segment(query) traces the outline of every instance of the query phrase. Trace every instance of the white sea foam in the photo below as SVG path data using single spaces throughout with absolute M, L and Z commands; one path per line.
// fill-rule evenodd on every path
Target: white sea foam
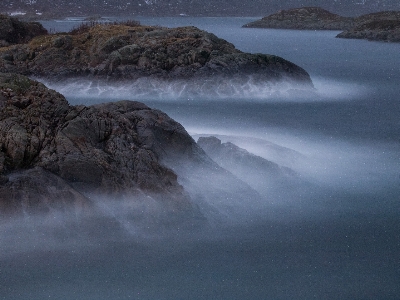
M 114 100 L 115 99 L 143 99 L 166 100 L 170 101 L 174 100 L 191 99 L 211 99 L 215 100 L 234 99 L 253 99 L 258 100 L 292 98 L 294 94 L 309 96 L 314 95 L 315 91 L 306 86 L 285 81 L 273 83 L 269 82 L 263 83 L 256 83 L 251 78 L 245 82 L 238 82 L 234 80 L 208 80 L 202 81 L 198 80 L 190 81 L 179 80 L 171 81 L 165 81 L 156 79 L 142 78 L 134 81 L 110 82 L 95 80 L 70 80 L 60 83 L 44 82 L 47 86 L 60 92 L 68 98 L 98 98 Z
M 343 81 L 334 80 L 320 77 L 317 77 L 312 79 L 317 92 L 317 95 L 327 100 L 339 100 L 354 99 L 354 98 L 366 95 L 371 92 L 371 88 L 361 84 L 353 82 Z
M 224 142 L 231 142 L 259 156 L 284 166 L 292 168 L 302 176 L 329 188 L 368 193 L 372 191 L 377 191 L 383 187 L 398 186 L 400 182 L 398 173 L 399 163 L 399 145 L 395 143 L 376 143 L 366 142 L 357 144 L 351 141 L 328 137 L 321 135 L 276 129 L 271 129 L 265 134 L 256 129 L 246 130 L 214 130 L 208 127 L 188 127 L 189 131 L 196 140 L 200 136 L 216 136 Z
M 369 92 L 368 88 L 360 85 L 321 78 L 313 79 L 315 89 L 297 82 L 290 81 L 268 82 L 257 82 L 250 78 L 246 81 L 229 80 L 221 79 L 187 81 L 183 80 L 168 81 L 149 78 L 142 78 L 131 81 L 109 81 L 84 79 L 76 80 L 71 79 L 58 83 L 39 79 L 49 87 L 56 90 L 68 98 L 92 99 L 95 103 L 97 98 L 110 101 L 124 99 L 140 100 L 149 99 L 163 101 L 170 101 L 186 99 L 201 100 L 229 100 L 252 101 L 264 101 L 273 102 L 278 101 L 303 102 L 326 101 L 341 101 L 354 98 Z

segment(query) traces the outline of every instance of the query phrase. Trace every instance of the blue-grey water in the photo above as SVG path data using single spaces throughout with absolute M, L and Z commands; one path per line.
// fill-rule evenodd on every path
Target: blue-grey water
M 166 112 L 185 127 L 195 137 L 202 135 L 218 135 L 221 139 L 235 143 L 251 152 L 292 168 L 302 176 L 321 187 L 316 194 L 303 194 L 295 199 L 284 199 L 271 194 L 269 208 L 260 212 L 266 216 L 256 222 L 247 216 L 231 225 L 227 224 L 194 231 L 175 229 L 164 234 L 119 232 L 115 227 L 133 228 L 120 220 L 94 229 L 88 220 L 84 229 L 78 224 L 66 229 L 62 217 L 53 216 L 55 220 L 20 220 L 2 223 L 0 238 L 0 299 L 398 299 L 400 291 L 400 69 L 399 44 L 337 39 L 334 31 L 307 31 L 244 29 L 239 27 L 253 18 L 183 18 L 140 18 L 141 23 L 173 27 L 191 25 L 212 32 L 232 43 L 241 50 L 279 55 L 301 66 L 309 72 L 317 90 L 313 96 L 264 94 L 260 87 L 253 87 L 252 93 L 215 97 L 185 95 L 162 86 L 148 93 L 138 94 L 133 86 L 103 86 L 89 89 L 86 82 L 53 85 L 73 104 L 88 104 L 121 99 L 137 99 Z M 268 143 L 293 151 L 303 158 L 274 156 L 264 147 Z M 48 29 L 66 31 L 80 23 L 74 20 L 43 22 Z

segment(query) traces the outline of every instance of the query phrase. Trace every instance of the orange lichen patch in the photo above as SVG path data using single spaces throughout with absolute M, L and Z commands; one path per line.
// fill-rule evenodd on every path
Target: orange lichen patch
M 153 48 L 154 45 L 165 47 L 172 46 L 180 48 L 195 48 L 199 47 L 208 48 L 207 45 L 211 48 L 212 41 L 204 33 L 199 30 L 193 32 L 193 27 L 186 27 L 171 29 L 149 26 L 135 26 L 102 24 L 98 24 L 91 27 L 85 32 L 78 34 L 61 33 L 37 37 L 32 40 L 28 45 L 32 51 L 40 52 L 51 47 L 75 48 L 88 53 L 102 49 L 106 52 L 110 52 L 119 48 L 118 43 L 122 46 L 130 44 L 137 44 L 141 46 Z
M 0 47 L 0 53 L 5 52 L 9 50 L 10 50 L 14 49 L 15 45 L 10 45 L 8 46 Z
M 67 37 L 71 38 L 72 43 L 71 47 L 78 47 L 83 50 L 87 47 L 91 45 L 92 37 L 95 36 L 97 40 L 100 39 L 105 39 L 117 36 L 128 36 L 131 34 L 132 28 L 136 31 L 146 31 L 139 26 L 137 27 L 132 27 L 123 25 L 114 25 L 100 24 L 94 26 L 87 32 L 82 33 L 77 35 L 71 35 L 68 33 L 60 33 L 37 37 L 31 40 L 28 45 L 32 50 L 39 51 L 53 46 L 57 38 Z M 81 46 L 85 44 L 84 48 Z

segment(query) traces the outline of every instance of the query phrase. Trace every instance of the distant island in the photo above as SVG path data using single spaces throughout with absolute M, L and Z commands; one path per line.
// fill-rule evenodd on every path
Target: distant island
M 303 7 L 286 10 L 281 10 L 274 14 L 265 17 L 259 20 L 243 25 L 244 28 L 263 28 L 286 29 L 311 30 L 342 30 L 344 31 L 336 36 L 339 38 L 349 38 L 362 39 L 391 42 L 400 42 L 400 11 L 387 11 L 362 15 L 358 17 L 344 17 L 330 12 L 319 7 Z
M 248 82 L 250 75 L 254 82 L 277 82 L 284 80 L 300 83 L 305 86 L 312 88 L 311 79 L 307 72 L 298 66 L 282 58 L 273 55 L 245 53 L 236 49 L 234 45 L 212 34 L 194 27 L 167 28 L 154 26 L 141 26 L 137 21 L 128 21 L 117 24 L 108 24 L 86 23 L 68 33 L 47 34 L 35 37 L 28 43 L 15 45 L 10 47 L 0 48 L 0 72 L 31 75 L 52 80 L 62 80 L 68 78 L 91 78 L 113 80 L 133 80 L 146 77 L 168 80 L 191 80 L 206 81 L 210 85 L 224 79 Z
M 287 29 L 317 30 L 342 30 L 353 27 L 354 18 L 339 16 L 319 7 L 300 7 L 302 8 L 297 8 L 285 10 L 281 10 L 273 14 L 256 21 L 243 25 L 243 27 L 254 28 L 264 28 Z
M 396 42 L 400 42 L 400 11 L 389 11 L 383 12 L 369 14 L 361 16 L 355 19 L 355 24 L 352 28 L 348 29 L 341 33 L 336 36 L 340 38 L 363 39 L 374 41 Z

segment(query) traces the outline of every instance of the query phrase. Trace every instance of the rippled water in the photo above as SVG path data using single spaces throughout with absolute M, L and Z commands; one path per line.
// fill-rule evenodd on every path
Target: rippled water
M 48 225 L 32 220 L 22 220 L 2 228 L 0 263 L 0 299 L 286 299 L 397 299 L 399 293 L 400 265 L 400 204 L 400 69 L 399 44 L 336 39 L 336 32 L 275 30 L 239 28 L 243 24 L 254 20 L 250 18 L 140 18 L 142 24 L 169 26 L 197 26 L 229 41 L 241 50 L 279 55 L 305 68 L 310 74 L 317 90 L 315 95 L 306 95 L 266 93 L 258 88 L 251 94 L 238 94 L 231 97 L 181 95 L 167 84 L 160 92 L 160 86 L 140 95 L 130 84 L 116 85 L 97 84 L 97 89 L 86 89 L 93 82 L 83 82 L 51 86 L 65 94 L 72 104 L 88 104 L 120 99 L 138 99 L 152 107 L 163 110 L 180 123 L 194 136 L 213 134 L 225 141 L 231 141 L 251 152 L 292 168 L 304 177 L 322 187 L 317 194 L 300 195 L 296 200 L 276 198 L 268 209 L 262 222 L 252 222 L 247 217 L 234 225 L 209 228 L 194 232 L 178 230 L 156 237 L 145 234 L 133 235 L 125 232 L 115 236 L 108 235 L 121 225 L 121 219 L 101 228 L 92 228 L 87 224 L 87 232 L 75 224 L 75 236 L 64 228 L 62 220 L 54 221 L 52 235 L 36 243 L 29 236 L 49 235 Z M 275 156 L 265 147 L 268 143 L 291 150 L 305 158 L 301 160 Z M 45 22 L 48 28 L 64 30 L 79 24 L 70 20 L 66 22 Z M 93 232 L 99 232 L 97 237 L 87 241 L 86 236 L 93 237 Z

